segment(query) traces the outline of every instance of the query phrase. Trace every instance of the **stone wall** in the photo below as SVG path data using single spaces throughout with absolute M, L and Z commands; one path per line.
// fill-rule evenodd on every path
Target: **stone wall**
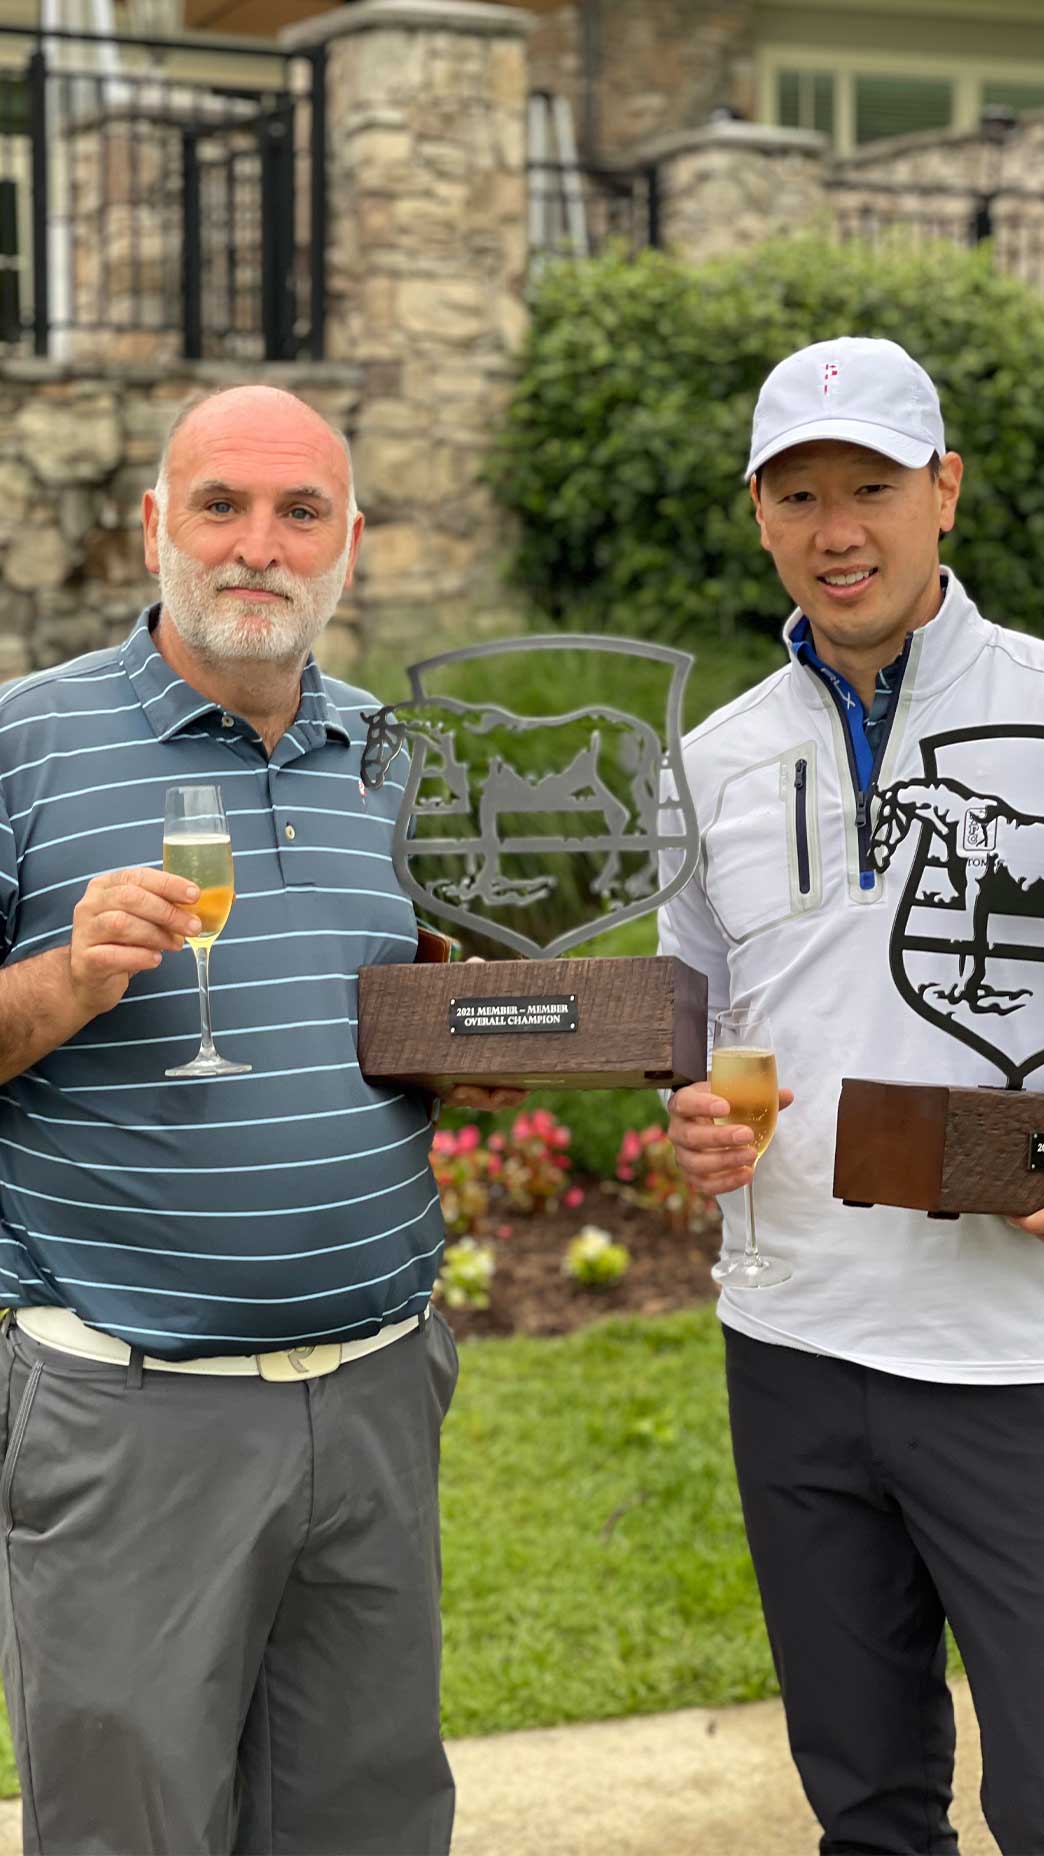
M 140 510 L 142 492 L 154 483 L 162 442 L 179 404 L 196 390 L 235 383 L 241 373 L 212 363 L 164 369 L 23 361 L 0 364 L 0 680 L 118 641 L 126 634 L 141 607 L 156 598 L 156 583 L 143 568 Z M 252 369 L 250 377 L 292 387 L 341 429 L 350 432 L 360 403 L 358 369 L 314 364 Z M 358 654 L 359 616 L 347 600 L 331 625 L 326 651 L 329 663 L 347 665 Z
M 960 132 L 902 137 L 878 143 L 840 161 L 831 160 L 824 138 L 813 133 L 728 121 L 646 141 L 641 157 L 656 163 L 660 177 L 662 243 L 694 262 L 757 245 L 770 237 L 819 229 L 831 237 L 898 235 L 912 246 L 932 237 L 970 245 L 976 212 L 983 199 L 990 198 L 994 259 L 1000 268 L 1040 289 L 1044 286 L 1044 115 L 1026 118 L 1005 137 Z
M 659 174 L 661 233 L 664 246 L 698 262 L 763 243 L 767 236 L 787 230 L 805 230 L 826 219 L 824 139 L 815 133 L 727 121 L 646 144 L 645 155 L 656 162 Z

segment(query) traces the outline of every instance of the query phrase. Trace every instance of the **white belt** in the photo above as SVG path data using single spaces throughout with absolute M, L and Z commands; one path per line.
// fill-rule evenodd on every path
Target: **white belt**
M 177 1361 L 145 1356 L 143 1362 L 145 1369 L 213 1375 L 258 1375 L 270 1381 L 286 1382 L 326 1375 L 346 1363 L 382 1349 L 416 1329 L 431 1312 L 427 1305 L 421 1314 L 382 1328 L 378 1333 L 365 1339 L 307 1346 L 243 1356 L 213 1356 Z M 107 1333 L 88 1326 L 70 1310 L 56 1307 L 33 1307 L 14 1310 L 16 1324 L 40 1344 L 84 1358 L 117 1364 L 128 1364 L 132 1352 L 128 1344 Z

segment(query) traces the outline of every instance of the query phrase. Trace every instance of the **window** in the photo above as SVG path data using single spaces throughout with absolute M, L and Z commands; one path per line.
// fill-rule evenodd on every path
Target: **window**
M 1007 106 L 1017 115 L 1037 111 L 1044 111 L 1044 84 L 1034 84 L 999 82 L 985 82 L 982 87 L 982 106 L 998 105 Z
M 833 142 L 834 134 L 834 79 L 831 73 L 785 70 L 778 73 L 777 100 L 777 119 L 781 126 L 810 129 L 821 132 Z
M 953 85 L 945 80 L 857 75 L 855 79 L 855 139 L 857 144 L 918 131 L 944 129 L 950 126 L 953 113 Z

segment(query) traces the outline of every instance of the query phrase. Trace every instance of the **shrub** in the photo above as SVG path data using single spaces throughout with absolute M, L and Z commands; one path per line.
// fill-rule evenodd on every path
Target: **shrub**
M 471 1237 L 465 1237 L 446 1248 L 435 1292 L 443 1297 L 450 1308 L 468 1307 L 481 1310 L 490 1306 L 490 1286 L 495 1270 L 495 1257 L 491 1247 L 479 1244 Z
M 785 354 L 811 341 L 849 333 L 897 338 L 922 362 L 939 386 L 950 446 L 964 453 L 969 467 L 948 559 L 997 621 L 1040 629 L 1036 595 L 1044 569 L 1044 487 L 1037 462 L 1044 448 L 1044 403 L 1036 387 L 1044 358 L 1044 302 L 1036 292 L 991 270 L 988 252 L 968 253 L 942 243 L 917 254 L 795 238 L 695 269 L 657 253 L 546 266 L 537 290 L 523 370 L 490 468 L 497 495 L 523 524 L 514 576 L 554 621 L 688 642 L 700 633 L 727 635 L 740 626 L 778 632 L 784 602 L 770 560 L 758 546 L 743 471 L 754 399 L 765 373 Z
M 538 1108 L 516 1115 L 508 1132 L 493 1134 L 487 1144 L 497 1162 L 498 1187 L 513 1209 L 526 1213 L 557 1206 L 567 1188 L 571 1161 L 567 1151 L 571 1138 L 570 1131 L 546 1108 Z
M 440 1196 L 446 1231 L 455 1237 L 473 1230 L 481 1223 L 488 1209 L 489 1201 L 488 1179 L 499 1171 L 499 1162 L 481 1145 L 479 1130 L 472 1121 L 455 1129 L 439 1128 L 432 1142 L 432 1168 Z
M 718 1219 L 717 1205 L 698 1191 L 681 1171 L 672 1143 L 661 1125 L 652 1123 L 639 1132 L 632 1128 L 625 1132 L 617 1156 L 615 1170 L 622 1196 L 643 1207 L 660 1211 L 668 1227 L 678 1233 L 701 1230 Z
M 587 1225 L 568 1243 L 562 1266 L 563 1272 L 585 1288 L 610 1288 L 622 1278 L 629 1266 L 630 1257 L 626 1247 L 613 1242 L 609 1233 L 594 1225 Z

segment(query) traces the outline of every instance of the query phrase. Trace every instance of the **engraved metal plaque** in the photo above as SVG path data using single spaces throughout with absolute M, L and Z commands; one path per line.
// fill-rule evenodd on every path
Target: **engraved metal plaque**
M 1029 1144 L 1028 1169 L 1032 1171 L 1044 1171 L 1044 1133 L 1035 1131 L 1030 1133 Z
M 575 1032 L 578 1027 L 576 995 L 517 997 L 497 996 L 450 999 L 449 1012 L 450 1035 L 459 1035 Z

